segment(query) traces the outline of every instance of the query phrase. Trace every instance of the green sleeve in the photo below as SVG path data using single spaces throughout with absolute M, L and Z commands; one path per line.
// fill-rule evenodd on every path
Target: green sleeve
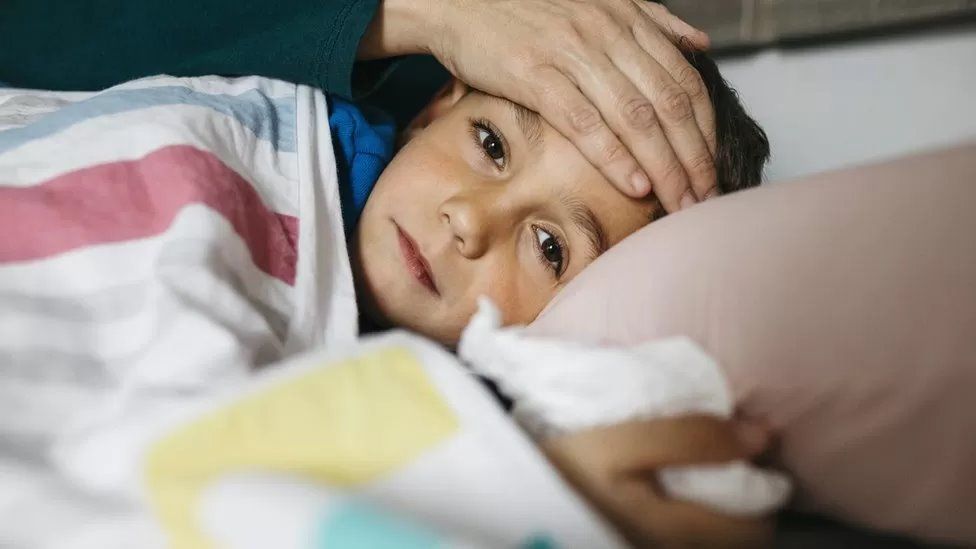
M 315 86 L 347 98 L 353 96 L 352 75 L 359 40 L 377 10 L 378 0 L 0 0 L 0 81 L 12 86 L 66 90 L 91 90 L 104 88 L 126 80 L 163 73 L 180 76 L 211 75 L 261 75 Z M 368 72 L 378 78 L 387 72 L 373 65 Z

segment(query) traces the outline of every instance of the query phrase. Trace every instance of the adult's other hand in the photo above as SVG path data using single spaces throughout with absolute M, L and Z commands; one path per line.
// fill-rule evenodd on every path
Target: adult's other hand
M 711 196 L 717 190 L 714 165 L 715 121 L 708 93 L 697 71 L 687 61 L 676 44 L 685 39 L 689 47 L 706 49 L 709 37 L 669 13 L 663 6 L 638 0 L 444 0 L 423 2 L 416 0 L 384 0 L 383 8 L 360 45 L 360 58 L 382 57 L 393 53 L 430 52 L 459 79 L 485 92 L 505 97 L 537 112 L 565 136 L 622 192 L 639 198 L 652 189 L 666 210 L 675 211 Z

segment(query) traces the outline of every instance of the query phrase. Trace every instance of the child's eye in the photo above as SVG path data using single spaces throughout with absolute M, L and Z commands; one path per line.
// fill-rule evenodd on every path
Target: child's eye
M 553 271 L 554 275 L 558 279 L 563 272 L 564 264 L 564 255 L 563 246 L 559 239 L 554 235 L 539 227 L 533 227 L 538 244 L 537 248 L 539 257 L 546 267 Z
M 493 162 L 500 170 L 505 167 L 507 156 L 504 142 L 497 132 L 487 121 L 476 121 L 472 123 L 472 132 L 478 145 L 482 150 L 486 158 Z

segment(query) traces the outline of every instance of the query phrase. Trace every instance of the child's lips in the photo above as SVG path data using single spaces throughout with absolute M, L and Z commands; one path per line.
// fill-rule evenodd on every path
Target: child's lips
M 407 269 L 414 278 L 435 295 L 440 295 L 433 277 L 430 265 L 420 251 L 414 240 L 398 225 L 394 222 L 397 231 L 400 249 L 402 255 Z

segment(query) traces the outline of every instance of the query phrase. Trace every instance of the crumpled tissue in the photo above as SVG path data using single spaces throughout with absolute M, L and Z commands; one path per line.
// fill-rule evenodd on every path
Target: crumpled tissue
M 500 313 L 487 298 L 480 298 L 478 310 L 462 334 L 458 353 L 476 372 L 493 380 L 514 403 L 513 414 L 528 432 L 538 438 L 637 419 L 648 419 L 693 414 L 706 414 L 728 419 L 734 411 L 734 404 L 724 376 L 715 361 L 690 339 L 678 337 L 650 342 L 631 347 L 606 347 L 528 336 L 521 327 L 500 327 Z M 783 474 L 758 468 L 744 460 L 723 464 L 667 467 L 658 472 L 659 483 L 671 497 L 704 505 L 721 512 L 742 516 L 762 515 L 780 508 L 790 496 L 792 482 Z

